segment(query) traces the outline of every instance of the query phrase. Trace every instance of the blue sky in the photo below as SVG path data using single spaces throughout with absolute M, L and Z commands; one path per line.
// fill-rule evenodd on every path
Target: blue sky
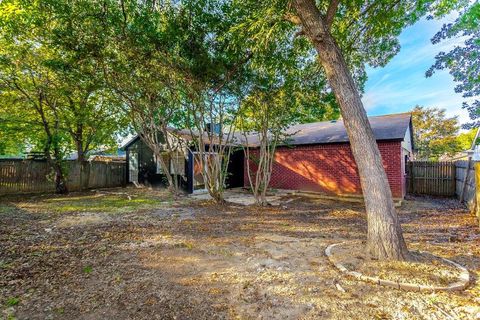
M 440 30 L 442 24 L 455 21 L 455 15 L 451 15 L 441 20 L 429 20 L 423 19 L 403 31 L 400 37 L 401 51 L 383 68 L 367 68 L 368 79 L 362 100 L 369 115 L 377 115 L 410 111 L 417 104 L 429 107 L 446 108 L 448 116 L 457 116 L 461 123 L 468 121 L 468 113 L 460 107 L 464 99 L 461 95 L 454 92 L 455 84 L 447 70 L 438 71 L 430 78 L 425 78 L 425 73 L 434 62 L 436 54 L 441 51 L 447 52 L 457 44 L 462 43 L 461 39 L 450 39 L 434 45 L 429 41 L 435 33 Z

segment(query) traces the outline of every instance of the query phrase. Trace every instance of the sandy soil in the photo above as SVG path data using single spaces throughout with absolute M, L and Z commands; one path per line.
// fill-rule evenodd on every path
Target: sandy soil
M 407 283 L 439 287 L 445 287 L 460 281 L 461 270 L 438 257 L 428 253 L 424 253 L 416 251 L 410 251 L 410 259 L 406 261 L 380 261 L 371 257 L 364 249 L 366 242 L 362 241 L 357 243 L 353 242 L 335 247 L 331 258 L 335 263 L 339 263 L 346 267 L 349 271 L 356 271 L 366 276 L 403 283 Z
M 326 246 L 335 242 L 364 240 L 366 229 L 364 209 L 356 204 L 289 196 L 280 207 L 259 208 L 236 205 L 218 206 L 205 201 L 184 198 L 173 200 L 164 192 L 128 190 L 121 191 L 128 193 L 138 206 L 129 205 L 127 196 L 118 203 L 105 198 L 102 206 L 91 204 L 104 198 L 84 200 L 82 195 L 73 195 L 80 203 L 61 207 L 62 197 L 59 201 L 44 197 L 5 199 L 0 204 L 0 299 L 2 317 L 23 319 L 297 319 L 480 319 L 480 234 L 475 219 L 455 201 L 420 198 L 407 200 L 399 210 L 409 248 L 430 252 L 453 260 L 469 268 L 476 282 L 462 293 L 415 293 L 374 286 L 343 277 L 328 261 L 324 253 Z M 140 200 L 147 192 L 148 200 Z

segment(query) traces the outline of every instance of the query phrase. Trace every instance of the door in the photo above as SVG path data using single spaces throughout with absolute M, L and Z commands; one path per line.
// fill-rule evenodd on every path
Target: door
M 138 164 L 139 164 L 138 157 L 138 152 L 129 151 L 129 182 L 136 183 L 138 183 L 138 175 L 139 171 Z

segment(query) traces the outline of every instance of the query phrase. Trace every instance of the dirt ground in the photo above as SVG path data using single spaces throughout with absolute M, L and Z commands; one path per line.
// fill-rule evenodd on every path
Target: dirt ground
M 399 211 L 408 244 L 411 249 L 427 251 L 467 266 L 475 281 L 466 291 L 458 293 L 416 293 L 375 286 L 345 278 L 329 263 L 324 253 L 325 248 L 334 242 L 365 240 L 366 226 L 364 209 L 358 204 L 289 195 L 283 198 L 280 206 L 261 209 L 251 206 L 232 205 L 218 206 L 207 201 L 188 198 L 174 199 L 164 191 L 118 189 L 65 196 L 5 197 L 0 200 L 0 316 L 9 319 L 290 319 L 480 319 L 480 233 L 476 219 L 454 200 L 418 198 L 405 201 Z

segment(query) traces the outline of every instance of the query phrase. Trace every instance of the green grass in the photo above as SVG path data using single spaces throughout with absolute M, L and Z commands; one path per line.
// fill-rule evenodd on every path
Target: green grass
M 0 203 L 0 214 L 11 214 L 15 212 L 16 211 L 16 207 L 12 205 L 4 203 Z
M 6 304 L 7 306 L 11 307 L 19 304 L 20 300 L 18 297 L 11 297 L 7 299 Z
M 83 268 L 83 272 L 86 274 L 90 274 L 93 270 L 93 267 L 91 266 L 86 266 Z
M 84 196 L 74 197 L 54 198 L 46 199 L 39 203 L 38 204 L 38 209 L 44 208 L 56 213 L 81 212 L 93 212 L 116 213 L 133 212 L 146 209 L 151 209 L 159 206 L 161 199 L 139 196 L 129 199 L 123 196 L 107 195 L 105 196 Z

